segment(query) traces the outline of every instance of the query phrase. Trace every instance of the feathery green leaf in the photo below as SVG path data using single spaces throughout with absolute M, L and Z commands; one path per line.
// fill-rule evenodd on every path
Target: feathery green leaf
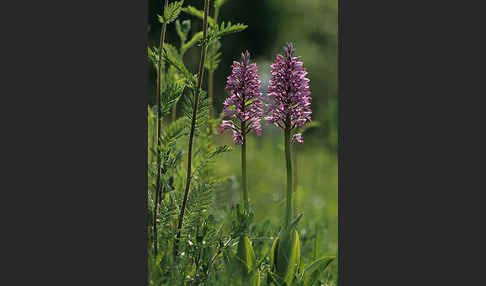
M 182 8 L 182 11 L 188 14 L 199 18 L 202 20 L 204 19 L 204 12 L 194 7 L 189 5 L 189 6 Z M 215 20 L 211 17 L 208 16 L 207 20 L 210 25 L 215 25 Z
M 180 1 L 175 1 L 169 4 L 168 5 L 166 9 L 164 11 L 163 16 L 158 15 L 159 22 L 162 23 L 168 24 L 176 20 L 180 13 L 182 9 L 182 6 L 184 1 Z

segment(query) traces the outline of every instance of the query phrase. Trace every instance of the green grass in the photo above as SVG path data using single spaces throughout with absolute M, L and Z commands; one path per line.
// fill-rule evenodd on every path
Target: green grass
M 296 145 L 297 151 L 297 174 L 298 182 L 295 200 L 298 214 L 303 213 L 304 215 L 299 225 L 299 230 L 303 236 L 310 233 L 314 234 L 317 226 L 319 233 L 319 255 L 330 255 L 337 254 L 338 223 L 337 162 L 337 157 L 322 147 L 316 139 L 313 143 L 305 137 L 306 143 Z M 248 188 L 250 200 L 255 214 L 255 223 L 259 224 L 268 219 L 275 225 L 280 225 L 284 216 L 286 179 L 285 160 L 282 144 L 282 134 L 275 128 L 270 127 L 262 137 L 250 136 L 247 144 Z M 241 176 L 240 147 L 236 146 L 233 151 L 222 156 L 215 165 L 215 172 L 219 175 L 232 178 L 232 187 L 225 189 L 226 193 L 230 191 L 228 204 L 239 202 L 240 191 L 239 184 Z M 225 144 L 232 145 L 230 133 L 219 137 L 217 144 Z

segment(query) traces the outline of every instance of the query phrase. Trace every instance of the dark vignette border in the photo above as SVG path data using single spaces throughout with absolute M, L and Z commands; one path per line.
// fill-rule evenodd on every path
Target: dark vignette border
M 343 282 L 344 278 L 343 273 L 343 224 L 343 163 L 343 111 L 343 27 L 342 23 L 343 3 L 344 0 L 338 0 L 338 73 L 338 285 L 343 286 Z

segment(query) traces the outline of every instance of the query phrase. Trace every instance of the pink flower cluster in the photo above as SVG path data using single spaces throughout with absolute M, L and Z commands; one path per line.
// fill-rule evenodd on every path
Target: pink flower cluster
M 295 50 L 290 42 L 284 49 L 284 55 L 277 54 L 275 62 L 271 66 L 272 74 L 267 91 L 269 101 L 266 120 L 283 129 L 287 128 L 292 129 L 296 127 L 303 128 L 307 122 L 311 122 L 311 98 L 309 88 L 309 80 L 306 76 L 307 74 L 300 57 L 295 57 Z M 258 76 L 258 68 L 256 64 L 249 64 L 250 55 L 247 50 L 241 57 L 241 62 L 232 62 L 232 74 L 228 77 L 226 89 L 230 91 L 230 97 L 224 101 L 224 116 L 233 120 L 223 120 L 220 128 L 221 132 L 232 129 L 233 135 L 233 141 L 237 144 L 242 144 L 244 136 L 254 128 L 257 135 L 262 135 L 261 122 L 263 115 L 263 100 L 261 90 L 261 82 Z M 299 133 L 292 136 L 292 143 L 303 143 L 303 135 Z
M 306 77 L 307 73 L 299 57 L 294 57 L 295 50 L 290 42 L 285 48 L 285 52 L 283 56 L 278 54 L 275 61 L 271 66 L 272 70 L 272 76 L 267 90 L 269 99 L 273 102 L 268 107 L 268 111 L 269 115 L 265 118 L 277 126 L 284 129 L 288 124 L 291 130 L 296 126 L 303 128 L 307 122 L 311 122 L 311 98 L 309 88 L 309 79 Z M 303 143 L 303 139 L 301 134 L 295 134 L 292 139 L 292 143 Z
M 233 141 L 237 144 L 242 144 L 243 137 L 253 129 L 258 136 L 262 135 L 261 122 L 263 118 L 263 105 L 261 89 L 261 82 L 258 75 L 258 66 L 254 63 L 249 65 L 250 55 L 247 51 L 241 54 L 241 62 L 233 62 L 231 75 L 227 79 L 227 84 L 225 89 L 230 91 L 230 96 L 224 101 L 223 108 L 224 116 L 230 118 L 230 120 L 223 120 L 220 127 L 222 132 L 226 130 L 232 130 L 233 134 Z

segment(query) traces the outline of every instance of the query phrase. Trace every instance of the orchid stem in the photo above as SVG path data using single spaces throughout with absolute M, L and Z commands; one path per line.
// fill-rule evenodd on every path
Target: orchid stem
M 241 151 L 242 174 L 242 198 L 244 205 L 244 207 L 247 213 L 249 212 L 249 202 L 247 186 L 246 162 L 246 135 L 243 134 L 242 144 Z
M 286 229 L 289 226 L 292 215 L 292 186 L 293 186 L 292 182 L 293 178 L 292 167 L 291 153 L 290 142 L 290 119 L 291 118 L 287 117 L 285 125 L 284 143 L 285 149 L 286 164 L 287 174 L 287 181 L 286 204 L 286 210 L 285 225 Z

